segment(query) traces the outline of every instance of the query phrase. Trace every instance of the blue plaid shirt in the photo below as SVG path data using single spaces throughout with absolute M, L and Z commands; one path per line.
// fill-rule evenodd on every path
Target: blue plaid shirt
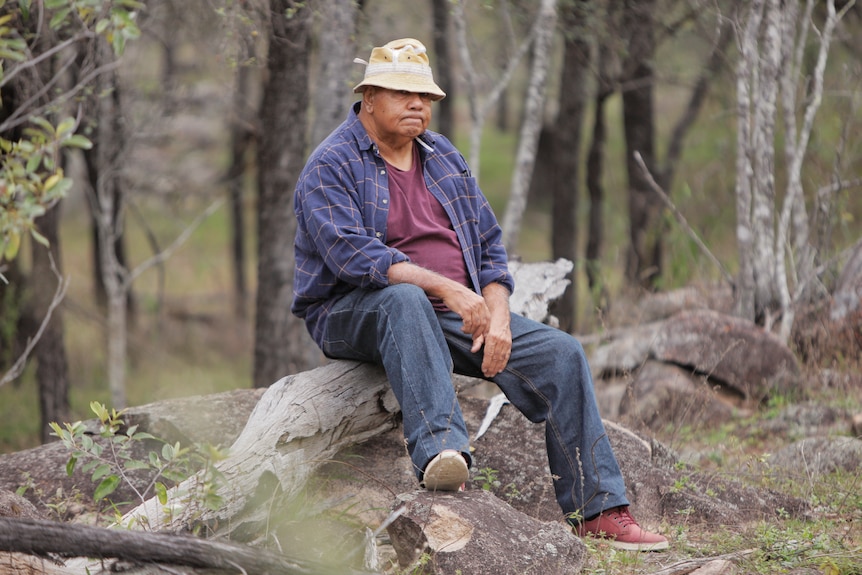
M 306 326 L 314 339 L 320 346 L 327 314 L 339 297 L 354 289 L 378 289 L 388 286 L 388 269 L 393 264 L 410 260 L 405 254 L 386 245 L 389 198 L 387 167 L 357 116 L 360 103 L 356 102 L 345 122 L 320 144 L 310 157 L 298 180 L 294 201 L 298 225 L 295 243 L 294 299 L 291 312 L 306 320 Z M 437 133 L 427 132 L 417 139 L 427 187 L 448 214 L 459 241 L 473 288 L 478 293 L 491 282 L 498 282 L 513 291 L 514 283 L 507 266 L 507 254 L 501 242 L 502 233 L 492 209 L 471 174 L 464 158 L 449 140 Z

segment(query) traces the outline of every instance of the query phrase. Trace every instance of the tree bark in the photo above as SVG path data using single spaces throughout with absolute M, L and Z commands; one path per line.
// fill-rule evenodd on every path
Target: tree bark
M 554 126 L 549 185 L 553 192 L 552 227 L 552 255 L 553 259 L 564 258 L 573 262 L 578 260 L 578 209 L 580 189 L 580 156 L 583 119 L 587 96 L 586 86 L 591 62 L 591 49 L 587 34 L 590 5 L 589 0 L 580 0 L 574 3 L 565 4 L 561 12 L 561 24 L 565 36 L 563 62 L 561 74 L 558 117 Z M 577 326 L 577 282 L 573 270 L 568 288 L 562 298 L 554 302 L 553 313 L 559 320 L 561 329 L 570 333 Z
M 248 298 L 248 292 L 246 276 L 246 238 L 244 196 L 247 171 L 246 167 L 248 154 L 254 140 L 253 115 L 250 94 L 251 66 L 244 64 L 246 53 L 254 47 L 250 41 L 241 41 L 240 52 L 234 78 L 233 109 L 229 126 L 230 140 L 230 164 L 227 174 L 231 232 L 231 265 L 233 273 L 233 293 L 234 313 L 237 318 L 243 319 L 247 316 L 246 306 Z
M 258 149 L 259 181 L 257 211 L 258 235 L 258 286 L 256 305 L 253 384 L 264 388 L 287 374 L 302 371 L 306 364 L 303 337 L 307 337 L 302 322 L 291 315 L 293 271 L 293 240 L 297 224 L 293 210 L 293 188 L 303 165 L 306 149 L 307 114 L 309 105 L 308 74 L 310 43 L 310 9 L 305 2 L 290 0 L 270 0 L 270 38 L 267 65 L 268 77 L 259 114 L 262 132 Z
M 396 425 L 397 401 L 381 368 L 368 364 L 339 360 L 326 366 L 281 379 L 268 388 L 249 417 L 247 425 L 230 449 L 230 457 L 215 464 L 222 475 L 219 492 L 224 501 L 219 510 L 201 509 L 199 500 L 186 501 L 183 493 L 194 492 L 198 480 L 194 476 L 170 491 L 168 504 L 163 505 L 154 497 L 125 515 L 123 524 L 157 530 L 180 531 L 197 522 L 216 524 L 232 532 L 243 529 L 244 525 L 265 524 L 272 509 L 271 500 L 295 496 L 315 470 L 343 448 L 378 434 Z
M 448 31 L 449 25 L 449 2 L 445 0 L 432 0 L 433 40 L 435 61 L 434 66 L 436 80 L 448 96 L 439 102 L 436 116 L 437 122 L 437 130 L 449 139 L 454 139 L 455 135 L 454 112 L 455 92 L 456 86 L 454 79 L 451 53 L 449 48 L 450 44 Z
M 102 528 L 88 525 L 66 524 L 47 520 L 0 518 L 0 550 L 49 557 L 53 555 L 63 557 L 115 558 L 142 563 L 161 563 L 203 568 L 239 570 L 248 575 L 266 575 L 276 573 L 288 575 L 335 573 L 314 565 L 297 561 L 269 551 L 229 543 L 186 536 Z M 73 567 L 65 568 L 60 567 L 49 569 L 53 573 L 86 573 L 86 567 L 79 570 Z M 56 560 L 46 559 L 48 563 L 56 564 Z
M 41 421 L 40 434 L 41 441 L 45 443 L 57 439 L 51 436 L 50 423 L 70 421 L 69 384 L 68 364 L 63 332 L 63 317 L 61 308 L 56 308 L 36 347 L 37 370 L 36 375 L 39 397 Z M 35 317 L 41 318 L 46 316 L 53 301 L 56 281 L 60 281 L 61 265 L 59 226 L 60 204 L 57 204 L 36 221 L 40 232 L 50 243 L 50 247 L 46 248 L 40 245 L 34 245 L 32 253 L 33 262 L 32 279 Z
M 351 87 L 346 82 L 350 74 L 356 47 L 354 39 L 356 35 L 357 7 L 355 0 L 324 0 L 319 3 L 319 16 L 322 22 L 318 38 L 320 67 L 314 93 L 313 107 L 315 119 L 311 132 L 311 148 L 317 146 L 335 128 L 345 119 L 352 97 Z
M 627 0 L 623 19 L 623 28 L 627 33 L 627 57 L 623 64 L 622 89 L 624 125 L 626 145 L 626 167 L 628 178 L 630 241 L 626 259 L 626 278 L 629 284 L 651 289 L 662 271 L 661 250 L 661 232 L 659 228 L 659 202 L 645 178 L 634 157 L 635 151 L 640 153 L 652 173 L 655 166 L 654 143 L 655 139 L 653 93 L 654 88 L 653 61 L 655 55 L 654 24 L 655 0 Z
M 544 108 L 547 74 L 550 63 L 553 36 L 557 20 L 557 0 L 542 0 L 536 20 L 536 33 L 533 63 L 529 81 L 523 122 L 521 128 L 510 194 L 502 224 L 504 246 L 510 254 L 516 253 L 517 242 L 526 205 L 526 198 L 535 161 L 537 145 L 542 124 L 542 113 Z

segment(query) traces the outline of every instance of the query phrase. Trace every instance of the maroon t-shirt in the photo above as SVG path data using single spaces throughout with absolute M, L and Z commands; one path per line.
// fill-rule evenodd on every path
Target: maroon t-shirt
M 413 167 L 407 171 L 402 171 L 387 163 L 390 197 L 390 204 L 387 225 L 387 244 L 406 254 L 413 263 L 465 285 L 470 286 L 468 273 L 459 242 L 451 223 L 440 202 L 430 193 L 425 183 L 418 150 L 414 145 Z M 436 310 L 447 310 L 439 298 L 429 297 Z

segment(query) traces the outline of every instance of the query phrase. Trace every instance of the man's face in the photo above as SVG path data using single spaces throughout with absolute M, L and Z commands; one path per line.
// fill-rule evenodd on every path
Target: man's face
M 412 139 L 423 133 L 427 128 L 431 119 L 431 104 L 432 100 L 429 94 L 393 90 L 375 87 L 367 100 L 371 105 L 369 111 L 374 123 L 377 134 L 385 138 L 403 138 Z

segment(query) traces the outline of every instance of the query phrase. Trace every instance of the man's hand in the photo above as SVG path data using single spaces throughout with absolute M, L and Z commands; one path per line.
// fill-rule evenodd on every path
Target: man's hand
M 447 307 L 461 317 L 463 322 L 462 332 L 471 335 L 473 341 L 471 352 L 477 353 L 484 348 L 482 371 L 485 376 L 490 378 L 501 372 L 505 367 L 511 354 L 512 338 L 510 329 L 509 292 L 504 285 L 493 283 L 485 287 L 481 295 L 454 281 L 408 262 L 401 262 L 391 266 L 388 272 L 390 283 L 411 283 L 424 289 L 426 293 L 440 298 Z
M 482 371 L 485 376 L 490 378 L 501 372 L 506 366 L 511 355 L 512 339 L 510 328 L 510 315 L 508 301 L 510 295 L 508 289 L 501 284 L 493 283 L 483 288 L 483 297 L 490 312 L 490 322 L 488 330 L 484 335 L 479 343 L 475 337 L 472 352 L 478 352 L 480 347 L 484 346 L 484 354 L 482 366 Z

